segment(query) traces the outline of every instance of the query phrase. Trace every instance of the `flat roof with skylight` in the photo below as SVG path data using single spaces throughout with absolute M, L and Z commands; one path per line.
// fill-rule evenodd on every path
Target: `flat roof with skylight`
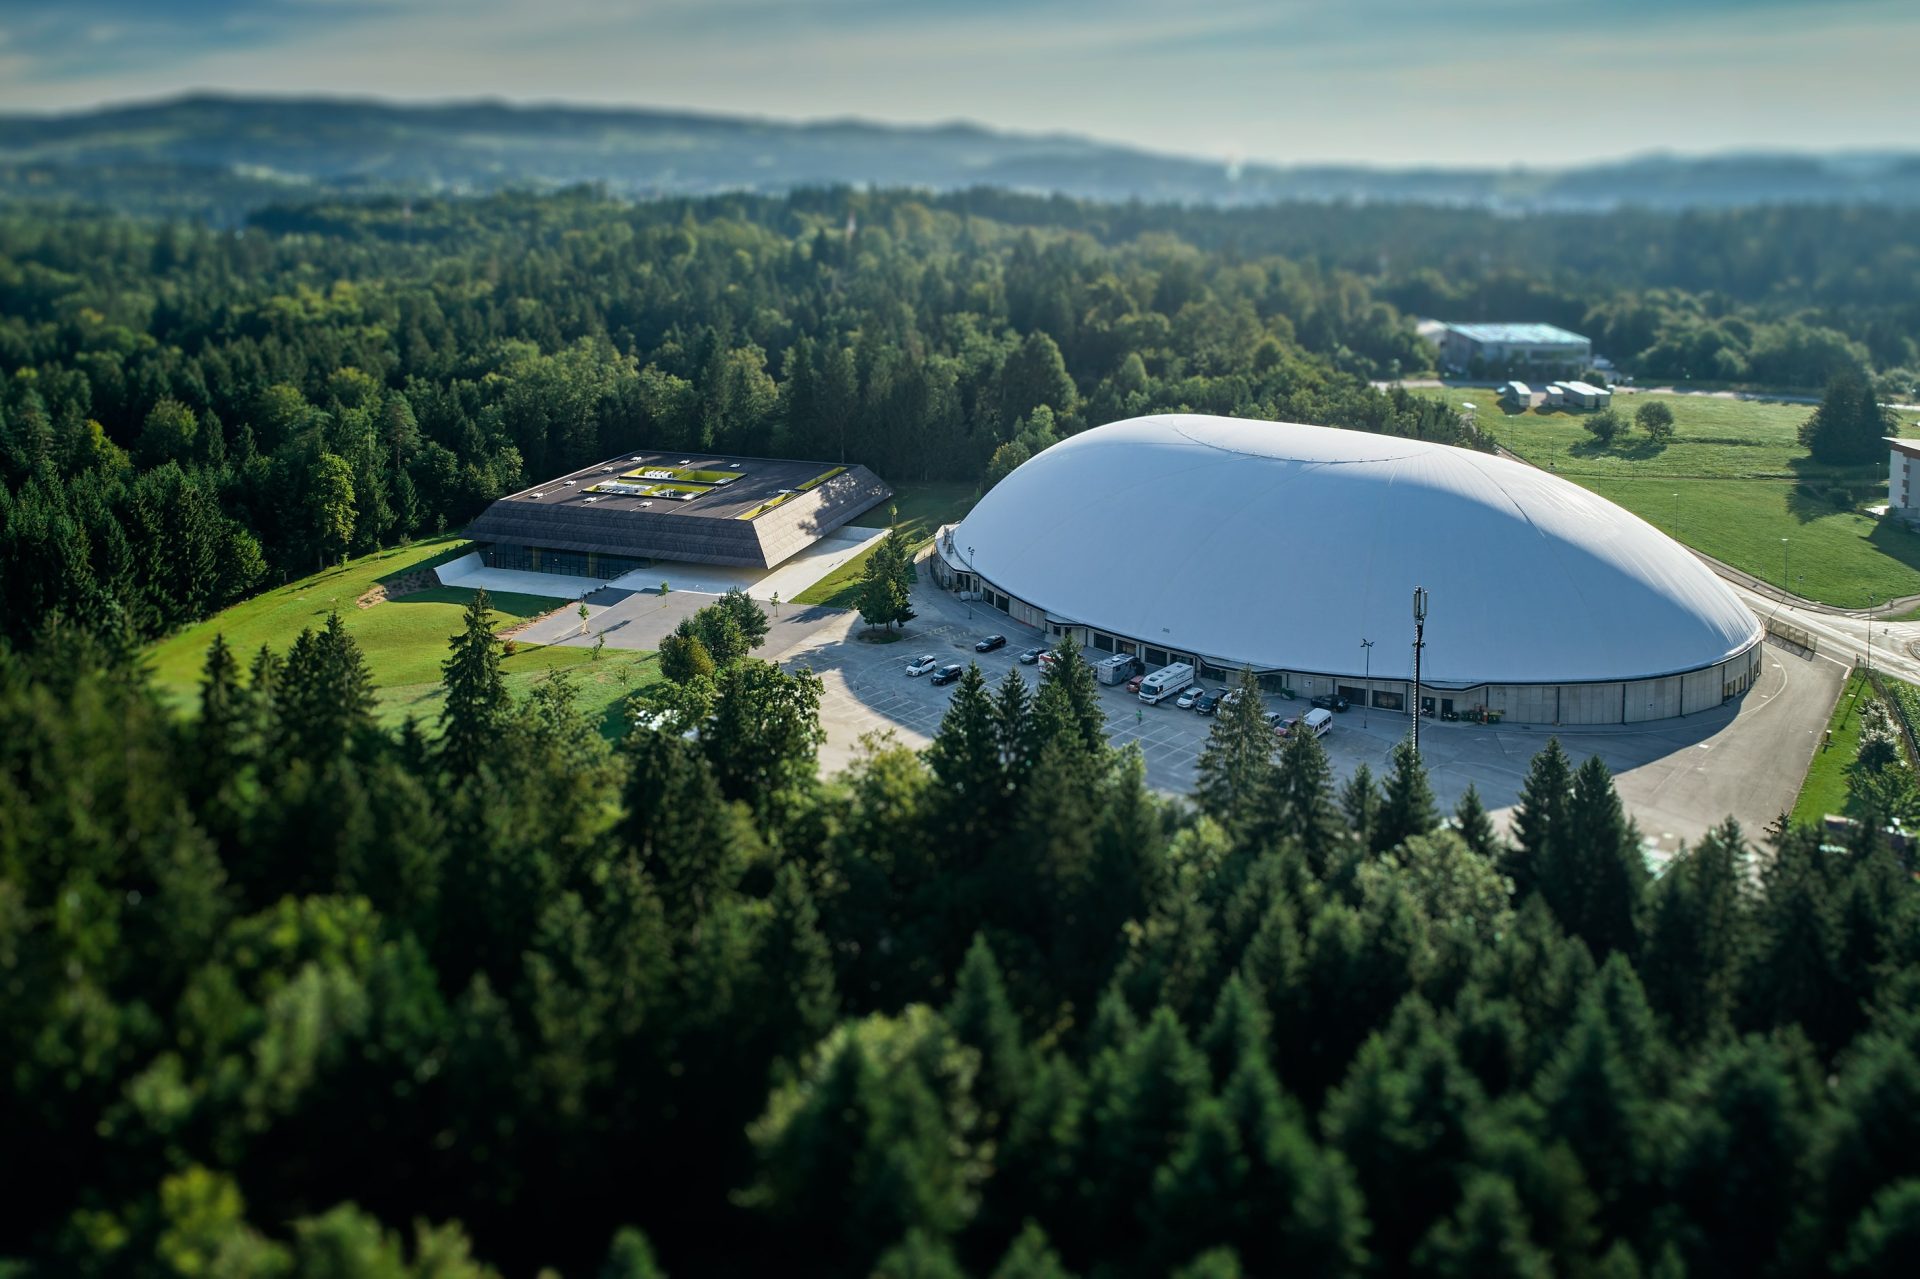
M 660 560 L 769 568 L 892 496 L 890 488 L 863 466 L 822 462 L 636 450 L 587 466 L 499 499 L 469 528 L 474 540 L 499 548 L 518 548 L 532 555 L 495 554 L 505 566 L 545 569 L 540 552 L 553 562 L 552 571 L 581 572 L 568 557 L 595 556 L 590 576 L 614 576 L 639 564 Z

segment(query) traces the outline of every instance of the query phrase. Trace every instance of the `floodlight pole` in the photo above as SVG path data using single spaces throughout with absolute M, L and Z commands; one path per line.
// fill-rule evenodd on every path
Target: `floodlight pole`
M 1424 621 L 1427 610 L 1427 590 L 1423 587 L 1416 587 L 1413 596 L 1413 614 L 1415 626 L 1414 667 L 1412 751 L 1417 762 L 1419 754 L 1419 724 L 1422 710 L 1421 699 L 1421 657 L 1424 644 Z
M 1875 602 L 1875 592 L 1869 592 L 1869 609 L 1867 615 L 1867 670 L 1870 679 L 1872 671 L 1872 632 L 1873 610 Z
M 1370 726 L 1371 687 L 1370 680 L 1370 667 L 1371 649 L 1374 642 L 1363 637 L 1360 643 L 1363 650 L 1365 661 L 1364 693 L 1365 699 L 1363 703 L 1363 726 Z

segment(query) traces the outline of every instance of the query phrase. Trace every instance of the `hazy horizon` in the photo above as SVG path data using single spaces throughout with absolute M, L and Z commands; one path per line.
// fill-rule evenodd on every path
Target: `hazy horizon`
M 521 104 L 687 111 L 807 122 L 844 119 L 895 125 L 969 124 L 1023 134 L 1063 133 L 1167 154 L 1278 164 L 1552 168 L 1645 155 L 1908 150 L 1914 145 L 1895 98 L 1920 51 L 1920 8 L 1881 0 L 1699 0 L 1685 7 L 1630 0 L 1599 6 L 1562 0 L 1467 0 L 1442 8 L 1399 0 L 1260 4 L 1223 0 L 1176 14 L 1146 0 L 886 4 L 879 0 L 662 0 L 636 7 L 604 0 L 201 0 L 0 0 L 0 111 L 50 113 L 208 92 L 435 102 L 492 99 Z

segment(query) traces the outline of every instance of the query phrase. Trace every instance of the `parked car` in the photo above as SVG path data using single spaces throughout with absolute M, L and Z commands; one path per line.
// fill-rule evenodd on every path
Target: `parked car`
M 1268 714 L 1267 719 L 1277 736 L 1284 738 L 1289 735 L 1292 730 L 1298 723 L 1300 716 L 1286 716 L 1277 712 Z
M 906 674 L 910 677 L 915 677 L 934 672 L 938 666 L 937 658 L 933 655 L 924 655 L 909 663 L 906 669 Z
M 1135 676 L 1126 684 L 1126 689 L 1129 694 L 1137 695 L 1143 682 L 1146 677 L 1144 672 Z
M 1222 694 L 1218 705 L 1223 710 L 1231 707 L 1237 703 L 1242 695 L 1242 691 L 1238 686 Z
M 1347 699 L 1337 694 L 1322 694 L 1312 698 L 1310 704 L 1314 708 L 1343 713 L 1349 709 L 1349 703 Z
M 932 677 L 931 684 L 937 686 L 945 685 L 957 681 L 962 674 L 964 668 L 955 662 L 940 668 Z
M 1019 664 L 1030 665 L 1036 664 L 1048 651 L 1041 648 L 1031 648 L 1020 653 L 1018 658 Z
M 1182 691 L 1176 701 L 1176 706 L 1180 709 L 1192 709 L 1201 697 L 1208 691 L 1199 685 L 1195 684 Z
M 990 652 L 1005 646 L 1008 639 L 1003 635 L 996 634 L 985 637 L 976 643 L 975 648 L 977 652 Z
M 1204 691 L 1194 700 L 1193 709 L 1201 715 L 1214 715 L 1221 703 L 1221 695 L 1211 691 Z

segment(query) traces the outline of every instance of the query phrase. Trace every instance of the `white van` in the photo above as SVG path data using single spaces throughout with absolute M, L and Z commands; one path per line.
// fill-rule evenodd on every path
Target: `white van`
M 1316 737 L 1323 737 L 1330 731 L 1333 721 L 1333 714 L 1325 709 L 1313 709 L 1308 711 L 1301 721 L 1303 727 L 1309 731 Z
M 1193 682 L 1195 669 L 1188 663 L 1175 663 L 1156 671 L 1142 680 L 1138 695 L 1140 700 L 1152 704 L 1178 692 Z

